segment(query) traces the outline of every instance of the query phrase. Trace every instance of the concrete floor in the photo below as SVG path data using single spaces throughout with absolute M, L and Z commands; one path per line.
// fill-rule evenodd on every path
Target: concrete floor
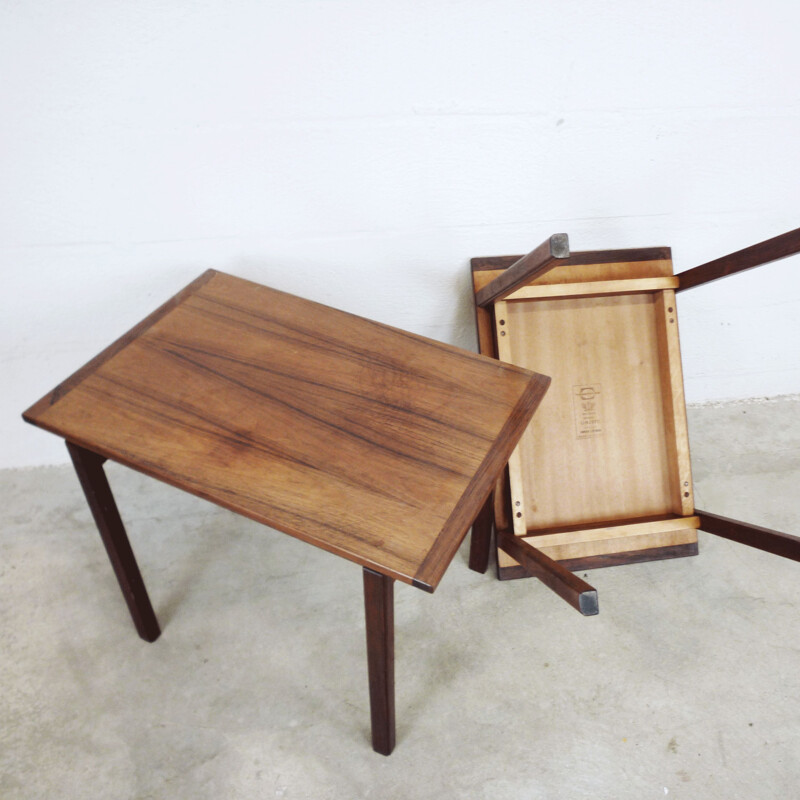
M 161 640 L 148 646 L 136 636 L 75 478 L 68 467 L 0 472 L 0 798 L 138 798 L 348 798 L 632 798 L 796 798 L 800 781 L 800 565 L 703 534 L 697 558 L 597 570 L 587 575 L 600 592 L 601 614 L 584 619 L 535 580 L 503 582 L 468 571 L 463 547 L 434 597 L 402 584 L 396 587 L 398 747 L 389 759 L 370 750 L 360 568 L 113 465 L 109 475 L 163 630 Z M 690 409 L 698 507 L 800 534 L 800 398 Z

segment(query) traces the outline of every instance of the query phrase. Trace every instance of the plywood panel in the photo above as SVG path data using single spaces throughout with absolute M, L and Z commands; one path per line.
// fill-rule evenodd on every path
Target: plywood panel
M 501 357 L 552 376 L 551 389 L 517 449 L 523 490 L 515 497 L 513 478 L 514 533 L 589 522 L 663 515 L 674 512 L 674 488 L 670 483 L 671 469 L 662 395 L 657 308 L 654 293 L 632 295 L 507 302 L 502 316 L 496 311 L 498 342 L 503 341 Z

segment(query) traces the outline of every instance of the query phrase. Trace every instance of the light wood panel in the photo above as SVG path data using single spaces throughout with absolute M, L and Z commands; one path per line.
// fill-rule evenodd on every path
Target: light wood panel
M 526 489 L 528 485 L 525 480 L 527 465 L 524 460 L 528 457 L 528 449 L 518 446 L 513 450 L 508 463 L 508 472 L 511 497 L 511 510 L 514 533 L 524 533 L 526 529 L 525 510 L 528 506 L 526 502 Z M 517 355 L 512 346 L 512 336 L 508 334 L 510 329 L 509 318 L 509 304 L 503 301 L 494 304 L 497 332 L 497 349 L 500 360 L 509 363 L 514 363 Z
M 546 389 L 547 378 L 215 271 L 208 272 L 26 412 L 25 419 L 102 456 L 115 460 L 385 574 L 433 591 Z
M 553 267 L 547 272 L 535 278 L 531 285 L 564 284 L 585 282 L 673 277 L 673 270 L 668 248 L 660 248 L 650 251 L 642 251 L 652 256 L 643 260 L 633 256 L 641 251 L 610 251 L 576 252 L 557 266 Z M 498 276 L 509 266 L 521 257 L 516 256 L 472 258 L 473 281 L 476 294 Z
M 638 560 L 650 549 L 656 557 L 696 551 L 696 520 L 692 518 L 693 498 L 674 292 L 677 285 L 668 248 L 640 250 L 577 252 L 506 297 L 491 313 L 481 309 L 477 315 L 480 351 L 517 363 L 536 364 L 554 377 L 549 395 L 511 459 L 505 491 L 513 496 L 497 495 L 495 503 L 497 527 L 519 534 L 557 529 L 553 534 L 536 534 L 535 546 L 563 547 L 549 552 L 550 557 L 574 562 L 627 554 Z M 473 282 L 476 293 L 502 273 L 518 256 L 472 259 Z M 593 386 L 591 373 L 599 385 L 610 382 L 615 389 L 593 397 L 605 420 L 577 413 L 572 388 Z M 500 549 L 497 557 L 501 573 L 513 573 L 518 563 Z M 630 519 L 646 520 L 631 527 Z M 570 523 L 585 530 L 569 531 Z M 608 412 L 603 399 L 614 407 Z
M 658 352 L 665 426 L 665 439 L 668 450 L 669 478 L 673 494 L 673 511 L 677 514 L 692 514 L 694 507 L 694 502 L 691 464 L 678 327 L 677 307 L 674 290 L 668 290 L 655 295 L 658 347 Z
M 697 539 L 696 527 L 675 527 L 670 529 L 647 533 L 627 533 L 623 535 L 610 535 L 604 539 L 592 539 L 569 541 L 542 546 L 539 537 L 522 537 L 552 559 L 558 561 L 604 555 L 612 553 L 621 553 L 696 543 Z M 606 530 L 611 534 L 617 533 L 613 527 Z
M 663 533 L 682 528 L 688 528 L 697 529 L 700 525 L 700 520 L 698 516 L 694 515 L 689 517 L 677 518 L 672 517 L 665 519 L 615 524 L 601 527 L 583 528 L 571 530 L 560 530 L 556 533 L 537 534 L 531 538 L 531 543 L 540 549 L 560 544 L 571 544 L 594 541 L 598 541 L 629 536 L 640 536 Z
M 575 263 L 569 262 L 554 268 L 540 278 L 537 284 L 564 284 L 611 280 L 656 278 L 674 276 L 670 257 L 647 260 L 636 260 L 624 258 L 614 261 L 595 261 L 591 258 L 594 254 L 587 253 Z M 578 253 L 574 256 L 582 256 Z
M 661 277 L 624 280 L 604 281 L 591 281 L 578 283 L 560 284 L 548 284 L 524 286 L 509 294 L 505 299 L 508 301 L 530 299 L 540 299 L 556 297 L 578 297 L 642 292 L 666 289 L 677 289 L 679 280 L 675 277 Z
M 552 387 L 535 420 L 519 444 L 516 457 L 521 465 L 522 494 L 516 497 L 512 478 L 512 503 L 520 502 L 521 518 L 515 509 L 514 526 L 515 533 L 585 522 L 664 515 L 674 511 L 658 352 L 658 316 L 653 293 L 507 303 L 502 327 L 497 311 L 497 330 L 505 329 L 506 354 L 512 363 L 528 366 L 534 363 L 553 377 Z

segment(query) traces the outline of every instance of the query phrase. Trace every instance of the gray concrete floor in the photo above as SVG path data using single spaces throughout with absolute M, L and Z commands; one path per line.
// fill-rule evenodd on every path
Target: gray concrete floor
M 113 465 L 108 471 L 164 633 L 150 646 L 137 638 L 77 483 L 68 467 L 0 472 L 0 798 L 15 798 L 269 798 L 632 798 L 791 798 L 800 787 L 800 566 L 702 533 L 697 557 L 588 572 L 600 594 L 601 614 L 584 619 L 535 580 L 503 582 L 468 571 L 463 547 L 434 597 L 404 585 L 396 586 L 398 746 L 389 759 L 370 750 L 360 568 Z M 690 420 L 698 507 L 800 534 L 800 398 L 690 409 Z

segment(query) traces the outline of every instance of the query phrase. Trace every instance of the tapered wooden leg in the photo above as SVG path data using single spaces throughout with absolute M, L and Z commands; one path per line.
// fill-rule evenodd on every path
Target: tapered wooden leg
M 480 573 L 485 573 L 488 567 L 491 541 L 491 535 L 494 519 L 494 494 L 492 491 L 473 522 L 470 543 L 469 568 Z
M 104 458 L 71 442 L 66 442 L 67 446 L 80 482 L 138 633 L 144 641 L 153 642 L 160 636 L 160 629 L 103 468 Z
M 363 571 L 369 684 L 373 750 L 384 755 L 390 755 L 395 745 L 394 635 L 393 602 L 394 580 L 365 567 Z
M 599 611 L 597 592 L 594 588 L 561 565 L 534 547 L 524 539 L 508 531 L 497 531 L 498 547 L 520 563 L 527 572 L 537 578 L 585 616 L 597 615 Z
M 800 561 L 800 537 L 795 536 L 720 516 L 697 509 L 695 512 L 700 519 L 700 526 L 701 530 L 792 560 Z

